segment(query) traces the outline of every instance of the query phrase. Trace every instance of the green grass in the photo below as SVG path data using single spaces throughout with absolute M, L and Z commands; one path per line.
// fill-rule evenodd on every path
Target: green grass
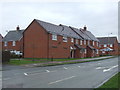
M 79 59 L 52 59 L 54 60 L 48 59 L 23 59 L 19 60 L 11 59 L 10 62 L 6 63 L 8 64 L 17 65 L 32 64 L 39 63 L 43 63 L 53 61 L 59 61 L 57 62 L 64 61 L 77 60 Z M 56 63 L 52 63 L 44 64 L 43 66 L 47 65 L 45 66 L 51 65 L 55 65 L 68 64 L 80 63 L 89 62 L 97 61 L 102 60 L 106 60 L 104 59 L 95 59 L 97 60 L 94 60 L 90 61 L 92 60 L 86 61 L 79 61 L 75 62 L 77 61 L 69 62 Z M 107 59 L 112 58 L 114 57 L 108 57 L 110 58 L 105 58 Z
M 101 86 L 98 88 L 94 90 L 108 90 L 109 89 L 114 90 L 118 90 L 118 87 L 120 90 L 120 72 L 118 73 L 114 76 Z

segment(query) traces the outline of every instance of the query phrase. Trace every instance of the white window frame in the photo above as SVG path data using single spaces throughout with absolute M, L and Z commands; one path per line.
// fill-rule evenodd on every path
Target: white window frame
M 67 37 L 63 36 L 63 42 L 67 42 Z
M 110 44 L 110 47 L 113 47 L 113 44 Z
M 97 50 L 96 54 L 99 54 L 99 50 L 97 48 L 96 52 Z
M 74 42 L 74 38 L 71 38 L 71 42 Z
M 76 44 L 78 44 L 78 39 L 76 39 Z
M 95 41 L 93 41 L 93 47 L 95 45 Z
M 90 45 L 90 41 L 88 39 L 88 45 Z
M 80 40 L 80 45 L 82 45 L 82 40 Z
M 16 46 L 16 42 L 14 40 L 12 43 L 12 46 Z
M 57 35 L 56 34 L 52 34 L 52 40 L 56 40 L 57 42 Z
M 87 52 L 86 48 L 84 53 L 86 54 Z
M 104 47 L 107 47 L 107 44 L 104 44 Z
M 84 45 L 86 45 L 86 40 L 84 40 Z
M 6 40 L 4 43 L 4 46 L 7 46 L 8 44 L 8 42 Z

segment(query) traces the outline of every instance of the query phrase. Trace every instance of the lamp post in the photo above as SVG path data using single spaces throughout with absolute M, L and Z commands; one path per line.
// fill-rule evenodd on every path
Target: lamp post
M 110 41 L 109 43 L 110 40 L 109 35 L 113 33 L 108 33 L 108 43 L 107 48 L 111 47 L 110 46 Z M 108 56 L 109 54 L 109 48 L 108 50 Z

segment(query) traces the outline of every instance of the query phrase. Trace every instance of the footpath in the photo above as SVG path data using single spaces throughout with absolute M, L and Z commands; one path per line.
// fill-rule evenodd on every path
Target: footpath
M 104 57 L 99 57 L 86 59 L 70 60 L 62 61 L 51 61 L 42 63 L 30 64 L 23 65 L 21 66 L 29 67 L 33 67 L 46 66 L 60 65 L 64 64 L 77 63 L 88 62 L 102 60 L 107 59 L 115 57 L 116 56 L 106 56 Z

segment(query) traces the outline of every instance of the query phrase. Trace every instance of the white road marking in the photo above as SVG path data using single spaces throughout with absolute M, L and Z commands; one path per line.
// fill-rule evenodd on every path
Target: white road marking
M 53 70 L 55 71 L 48 71 L 41 73 L 37 73 L 29 74 L 29 76 L 32 75 L 36 75 L 45 73 L 56 72 L 58 70 Z
M 51 72 L 48 70 L 46 70 L 46 72 Z
M 64 69 L 69 69 L 65 67 L 64 67 Z
M 80 67 L 82 66 L 77 66 Z
M 114 65 L 116 66 L 112 66 L 112 67 L 108 69 L 104 69 L 103 72 L 105 72 L 109 71 L 114 68 L 118 67 L 118 65 Z
M 27 72 L 26 74 L 25 72 L 24 75 L 28 76 Z
M 104 69 L 106 67 L 98 67 L 95 69 Z
M 70 79 L 74 77 L 75 77 L 77 76 L 73 76 L 59 80 L 53 82 L 47 83 L 49 84 L 53 84 L 59 82 Z

